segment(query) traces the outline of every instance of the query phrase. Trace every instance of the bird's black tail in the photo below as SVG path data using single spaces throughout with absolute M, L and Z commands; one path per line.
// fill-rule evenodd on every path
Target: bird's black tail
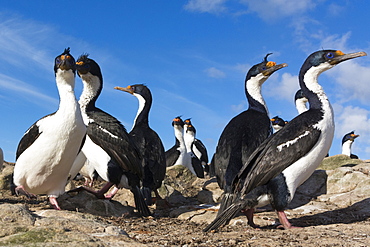
M 224 192 L 222 195 L 221 199 L 220 206 L 217 216 L 218 216 L 230 206 L 234 201 L 236 197 L 235 194 L 227 192 Z
M 145 201 L 148 206 L 149 204 L 149 206 L 153 204 L 152 199 L 152 190 L 150 188 L 146 187 L 143 186 L 141 189 L 141 194 L 142 192 Z
M 141 191 L 138 186 L 132 186 L 132 188 L 131 190 L 134 196 L 134 199 L 136 208 L 140 214 L 142 216 L 146 217 L 151 215 L 151 213 L 144 199 L 144 197 Z
M 205 232 L 211 231 L 217 229 L 217 228 L 226 224 L 242 209 L 244 208 L 244 205 L 241 203 L 236 203 L 232 204 L 219 215 L 205 228 L 202 230 Z

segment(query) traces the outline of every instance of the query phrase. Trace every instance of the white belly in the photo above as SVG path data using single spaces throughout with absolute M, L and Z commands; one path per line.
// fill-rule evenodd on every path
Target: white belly
M 86 128 L 81 119 L 80 121 L 56 121 L 55 118 L 49 117 L 40 121 L 40 130 L 42 133 L 31 146 L 26 149 L 18 158 L 14 170 L 14 182 L 16 186 L 23 185 L 28 192 L 36 194 L 45 194 L 56 197 L 64 193 L 64 190 L 69 173 L 81 145 L 82 139 L 86 132 Z

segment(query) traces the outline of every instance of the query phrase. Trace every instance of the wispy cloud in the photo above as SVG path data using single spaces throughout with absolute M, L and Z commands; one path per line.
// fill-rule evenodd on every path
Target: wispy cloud
M 3 74 L 0 74 L 0 87 L 6 90 L 9 90 L 23 95 L 23 98 L 26 99 L 30 96 L 29 101 L 40 105 L 45 106 L 45 104 L 53 104 L 57 105 L 58 104 L 58 100 L 54 98 L 44 94 L 40 93 L 37 88 L 35 88 L 31 85 L 22 81 L 16 79 Z M 36 101 L 34 100 L 37 99 Z
M 216 67 L 212 67 L 205 70 L 205 71 L 207 75 L 208 76 L 214 78 L 224 78 L 226 76 L 224 72 L 220 70 L 215 68 Z
M 194 12 L 198 12 L 205 13 L 203 12 L 211 13 L 215 14 L 223 12 L 227 9 L 226 8 L 224 5 L 227 1 L 228 0 L 189 0 L 189 1 L 184 7 L 186 10 Z
M 267 0 L 263 1 L 247 0 L 241 0 L 240 2 L 248 6 L 249 11 L 255 12 L 261 18 L 266 21 L 269 21 L 273 19 L 292 16 L 301 14 L 307 12 L 315 7 L 315 1 L 311 0 L 292 1 L 288 0 Z

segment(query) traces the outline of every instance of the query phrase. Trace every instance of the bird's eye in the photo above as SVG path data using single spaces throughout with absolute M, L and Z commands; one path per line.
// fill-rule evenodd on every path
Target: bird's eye
M 83 65 L 84 68 L 89 68 L 91 66 L 89 64 L 85 63 Z
M 334 58 L 334 54 L 331 52 L 330 52 L 326 54 L 326 56 L 329 60 L 330 59 Z
M 55 64 L 60 64 L 61 63 L 61 59 L 58 57 L 57 57 L 55 62 L 57 63 Z

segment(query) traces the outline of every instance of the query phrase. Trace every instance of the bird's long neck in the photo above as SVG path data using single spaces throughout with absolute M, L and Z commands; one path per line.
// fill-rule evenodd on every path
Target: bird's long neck
M 327 97 L 322 87 L 318 83 L 318 76 L 323 72 L 322 67 L 321 69 L 319 65 L 318 67 L 310 67 L 308 70 L 304 71 L 301 70 L 299 77 L 300 86 L 302 91 L 307 98 L 309 103 L 309 109 L 321 109 L 323 108 L 323 104 L 329 104 L 328 98 Z
M 71 112 L 70 110 L 71 106 L 75 111 L 75 108 L 78 108 L 74 90 L 75 82 L 75 77 L 74 73 L 70 70 L 64 71 L 66 70 L 59 70 L 56 74 L 56 82 L 59 94 L 60 99 L 58 112 L 62 112 L 62 115 L 64 111 Z
M 184 138 L 183 137 L 183 127 L 179 126 L 180 125 L 176 125 L 174 126 L 174 130 L 176 141 L 180 142 L 179 143 L 181 148 L 185 148 Z
M 347 140 L 349 141 L 344 142 L 342 145 L 342 154 L 349 156 L 351 155 L 351 148 L 353 141 Z
M 318 82 L 318 76 L 323 72 L 331 68 L 328 64 L 322 64 L 318 66 L 313 66 L 307 69 L 301 69 L 299 77 L 299 81 L 302 91 L 308 100 L 309 104 L 309 110 L 319 110 L 322 114 L 321 118 L 325 121 L 319 121 L 319 127 L 324 134 L 328 136 L 329 139 L 332 139 L 334 132 L 334 116 L 332 107 L 322 87 Z
M 93 76 L 90 72 L 86 74 L 82 75 L 81 78 L 83 82 L 83 90 L 79 100 L 79 102 L 82 112 L 85 112 L 91 110 L 95 108 L 95 103 L 102 90 L 102 81 L 97 76 Z
M 263 82 L 268 78 L 259 73 L 257 76 L 251 78 L 245 82 L 245 92 L 249 105 L 249 109 L 251 109 L 266 113 L 268 114 L 268 110 L 265 102 L 262 96 L 261 90 L 261 86 Z
M 304 99 L 300 98 L 301 99 L 297 99 L 295 103 L 296 104 L 296 108 L 299 114 L 300 114 L 308 110 L 306 105 L 307 101 L 308 100 Z
M 139 101 L 139 105 L 138 109 L 137 114 L 134 121 L 134 126 L 139 125 L 148 125 L 149 120 L 148 120 L 150 108 L 152 103 L 151 100 L 146 100 L 142 95 L 134 93 L 134 96 L 137 97 L 138 101 Z
M 193 131 L 186 131 L 184 135 L 184 141 L 187 149 L 189 149 L 188 151 L 190 150 L 193 143 L 195 139 L 195 135 Z M 187 129 L 186 126 L 185 129 Z

